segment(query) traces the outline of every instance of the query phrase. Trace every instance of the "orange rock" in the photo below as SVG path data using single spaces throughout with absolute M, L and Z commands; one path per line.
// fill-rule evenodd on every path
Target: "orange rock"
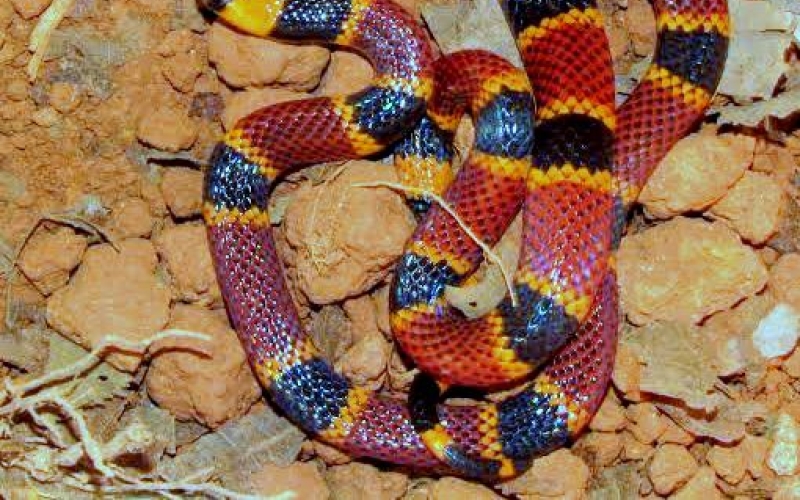
M 350 348 L 344 354 L 336 363 L 337 369 L 357 385 L 367 385 L 377 388 L 380 384 L 378 380 L 387 367 L 391 347 L 382 334 L 376 330 L 371 330 Z
M 445 477 L 438 480 L 431 485 L 427 498 L 431 500 L 459 500 L 464 499 L 489 500 L 500 500 L 504 497 L 498 495 L 488 488 L 479 484 L 452 477 Z
M 754 251 L 741 243 L 737 235 L 721 222 L 710 223 L 700 220 L 680 217 L 624 239 L 618 253 L 620 292 L 623 309 L 634 324 L 642 324 L 662 319 L 687 323 L 697 323 L 713 312 L 727 309 L 746 296 L 754 294 L 763 288 L 767 279 L 767 269 Z
M 147 202 L 140 198 L 128 198 L 117 203 L 112 207 L 111 218 L 111 226 L 116 236 L 121 238 L 148 237 L 152 230 L 154 220 Z
M 625 17 L 626 25 L 630 33 L 630 37 L 634 51 L 638 55 L 649 55 L 653 53 L 655 48 L 656 34 L 655 20 L 653 10 L 649 3 L 643 0 L 631 0 L 625 13 Z
M 202 205 L 204 174 L 197 170 L 181 167 L 171 167 L 165 169 L 162 179 L 161 186 L 162 195 L 170 211 L 175 217 L 184 218 L 199 215 L 201 211 Z
M 743 135 L 717 135 L 707 132 L 689 136 L 678 142 L 653 173 L 639 197 L 639 202 L 643 204 L 649 213 L 658 218 L 668 218 L 682 213 L 704 209 L 723 197 L 731 186 L 741 177 L 752 161 L 755 140 L 751 137 Z
M 750 475 L 757 479 L 763 476 L 767 472 L 766 465 L 767 456 L 772 442 L 768 438 L 761 436 L 754 436 L 746 433 L 741 445 L 742 452 L 746 460 L 746 468 Z
M 625 413 L 625 410 L 613 394 L 613 391 L 609 391 L 595 415 L 589 423 L 589 428 L 596 431 L 609 432 L 615 432 L 623 429 L 628 423 Z
M 225 109 L 222 114 L 222 120 L 223 126 L 227 131 L 234 126 L 238 120 L 257 110 L 270 105 L 282 102 L 300 99 L 307 98 L 308 94 L 297 92 L 291 90 L 283 89 L 264 88 L 262 89 L 249 89 L 231 93 L 226 100 Z
M 794 253 L 782 255 L 770 270 L 769 285 L 769 289 L 778 301 L 787 303 L 796 309 L 800 311 L 800 254 Z
M 609 18 L 611 25 L 611 29 L 607 31 L 611 55 L 615 65 L 615 73 L 619 74 L 628 70 L 630 62 L 626 57 L 631 42 L 628 33 L 628 28 L 625 24 L 624 14 L 617 13 Z
M 617 350 L 614 367 L 612 374 L 612 381 L 615 387 L 624 394 L 626 399 L 634 401 L 638 401 L 641 397 L 639 390 L 641 377 L 641 366 L 640 361 L 636 353 L 631 347 L 624 344 L 620 344 Z
M 717 313 L 708 318 L 702 326 L 703 334 L 715 353 L 718 376 L 729 376 L 744 371 L 746 367 L 763 361 L 752 342 L 751 335 L 757 328 L 761 320 L 774 308 L 775 301 L 771 293 L 763 293 L 748 298 L 738 304 L 734 308 Z
M 340 465 L 352 462 L 352 457 L 336 448 L 319 441 L 311 440 L 305 443 L 309 443 L 310 449 L 313 453 L 327 464 L 330 465 Z
M 774 249 L 770 247 L 762 247 L 757 249 L 758 254 L 764 263 L 768 266 L 774 265 L 781 255 L 781 253 Z
M 707 466 L 699 469 L 697 472 L 680 491 L 670 497 L 670 499 L 677 500 L 721 500 L 727 498 L 716 488 L 714 470 Z
M 785 373 L 791 377 L 796 379 L 800 378 L 800 349 L 795 348 L 791 355 L 782 363 L 781 367 Z
M 753 161 L 752 170 L 769 174 L 782 186 L 789 186 L 795 171 L 795 162 L 794 157 L 790 148 L 770 142 L 760 140 L 757 144 Z
M 652 444 L 666 430 L 666 426 L 657 408 L 651 403 L 642 403 L 629 406 L 626 410 L 626 414 L 631 423 L 628 428 L 635 438 L 645 444 Z
M 32 121 L 36 124 L 42 127 L 52 127 L 58 124 L 61 120 L 61 118 L 56 110 L 51 107 L 47 106 L 37 109 L 31 116 Z
M 648 475 L 656 492 L 661 495 L 668 495 L 684 485 L 698 470 L 697 460 L 682 446 L 671 444 L 666 444 L 656 449 L 648 469 Z
M 319 94 L 333 96 L 350 94 L 365 88 L 370 82 L 374 75 L 374 70 L 367 60 L 355 53 L 344 51 L 334 51 L 331 56 L 331 60 L 319 89 Z
M 566 449 L 560 449 L 548 455 L 536 459 L 530 469 L 516 479 L 501 484 L 501 490 L 505 495 L 556 497 L 568 499 L 576 499 L 584 497 L 590 474 L 588 466 L 579 458 Z M 564 471 L 570 471 L 566 475 Z
M 623 448 L 621 458 L 626 461 L 632 461 L 645 460 L 653 454 L 654 449 L 651 445 L 645 444 L 636 439 L 633 434 L 626 430 L 621 433 Z
M 49 94 L 49 103 L 54 109 L 63 114 L 69 113 L 75 110 L 82 103 L 82 89 L 73 83 L 65 82 L 57 82 L 52 84 Z
M 206 334 L 210 337 L 210 342 L 203 342 L 193 339 L 181 339 L 169 340 L 170 349 L 166 349 L 153 359 L 145 381 L 149 396 L 158 404 L 182 420 L 193 419 L 212 428 L 218 427 L 227 421 L 245 414 L 249 408 L 261 395 L 260 387 L 253 375 L 237 336 L 228 324 L 227 319 L 222 311 L 211 311 L 202 307 L 179 304 L 173 309 L 168 327 Z M 191 346 L 202 348 L 208 355 L 192 350 Z
M 353 184 L 385 181 L 396 182 L 396 175 L 390 165 L 367 161 L 354 161 L 347 164 L 334 180 L 314 186 L 306 183 L 298 189 L 286 210 L 284 228 L 287 241 L 297 253 L 296 268 L 299 288 L 316 304 L 327 304 L 360 294 L 370 289 L 387 276 L 414 228 L 413 220 L 401 196 L 386 188 L 357 187 Z
M 677 424 L 670 418 L 662 415 L 662 419 L 665 425 L 666 429 L 658 438 L 658 443 L 662 444 L 665 443 L 671 443 L 686 446 L 690 446 L 694 441 L 694 436 L 685 430 Z
M 278 43 L 274 41 L 241 34 L 227 27 L 222 23 L 214 23 L 208 33 L 208 58 L 216 67 L 221 78 L 232 87 L 238 88 L 279 84 L 295 90 L 311 90 L 319 83 L 322 72 L 329 62 L 329 50 L 313 44 L 294 45 Z
M 709 451 L 706 457 L 708 462 L 717 474 L 728 483 L 734 485 L 739 483 L 745 476 L 747 464 L 746 459 L 741 446 L 726 447 L 715 445 Z
M 160 282 L 156 275 L 157 255 L 150 241 L 139 239 L 127 239 L 119 243 L 119 252 L 107 244 L 93 246 L 87 250 L 82 264 L 67 287 L 61 288 L 50 297 L 47 304 L 47 320 L 52 327 L 83 346 L 91 348 L 106 336 L 113 334 L 134 342 L 147 338 L 163 328 L 168 320 L 170 297 L 169 289 Z M 113 353 L 106 359 L 120 369 L 132 372 L 139 366 L 141 359 L 139 355 Z
M 346 300 L 343 305 L 343 309 L 351 324 L 350 329 L 352 332 L 354 342 L 357 342 L 375 332 L 379 332 L 377 321 L 377 313 L 375 303 L 370 295 L 365 295 L 352 299 Z
M 11 3 L 19 15 L 24 19 L 31 19 L 43 13 L 52 2 L 52 0 L 11 0 Z
M 390 288 L 388 285 L 380 288 L 371 294 L 371 297 L 375 305 L 376 311 L 376 322 L 378 327 L 381 332 L 388 336 L 391 335 L 390 315 L 389 306 L 389 298 Z
M 325 478 L 331 490 L 331 498 L 350 500 L 373 498 L 400 499 L 406 491 L 408 483 L 408 479 L 405 475 L 394 472 L 382 472 L 373 466 L 356 462 L 348 464 L 332 467 L 325 472 Z
M 782 222 L 785 210 L 785 192 L 779 183 L 772 177 L 766 174 L 747 171 L 723 198 L 712 206 L 710 210 L 711 214 L 729 223 L 733 229 L 745 239 L 755 244 L 763 243 L 770 237 L 777 232 Z
M 329 488 L 322 476 L 317 465 L 310 462 L 297 462 L 286 467 L 282 467 L 272 464 L 265 464 L 262 469 L 249 476 L 249 485 L 253 493 L 266 497 L 291 491 L 295 494 L 294 498 L 306 500 L 326 500 L 330 498 Z
M 149 109 L 139 122 L 137 129 L 137 138 L 142 142 L 158 149 L 173 152 L 189 148 L 196 142 L 199 132 L 197 121 L 188 116 L 187 110 L 176 107 L 164 106 Z
M 159 54 L 167 59 L 162 71 L 163 75 L 176 90 L 186 93 L 192 90 L 196 81 L 207 66 L 206 54 L 203 48 L 201 37 L 184 28 L 184 30 L 170 31 L 158 49 Z
M 580 455 L 588 459 L 592 468 L 606 467 L 611 465 L 621 455 L 624 445 L 621 433 L 597 432 L 590 432 L 577 442 L 577 446 Z
M 71 272 L 79 263 L 87 248 L 87 242 L 86 238 L 77 234 L 69 227 L 59 227 L 52 231 L 38 230 L 28 241 L 21 253 L 18 263 L 20 269 L 28 279 L 32 281 L 41 293 L 48 295 L 67 284 Z
M 139 186 L 139 195 L 147 204 L 151 214 L 157 217 L 166 217 L 169 213 L 161 192 L 160 185 L 147 179 L 143 179 Z
M 9 99 L 17 102 L 26 100 L 29 96 L 30 88 L 29 82 L 24 78 L 14 78 L 7 81 L 4 91 L 4 95 Z
M 420 0 L 397 0 L 396 3 L 401 6 L 410 13 L 419 19 L 420 15 L 420 8 L 423 3 L 425 3 Z
M 219 306 L 222 302 L 221 296 L 211 258 L 205 227 L 197 224 L 183 224 L 165 229 L 155 241 L 159 253 L 166 263 L 168 271 L 172 277 L 177 293 L 181 300 L 201 303 L 205 305 Z

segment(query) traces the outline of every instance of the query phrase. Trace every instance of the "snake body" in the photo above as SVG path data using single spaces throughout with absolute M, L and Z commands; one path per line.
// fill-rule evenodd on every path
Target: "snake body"
M 592 0 L 505 0 L 503 5 L 534 89 L 536 113 L 526 75 L 495 55 L 480 51 L 465 51 L 435 59 L 427 34 L 409 14 L 389 0 L 209 0 L 207 7 L 236 28 L 255 35 L 321 41 L 355 49 L 371 60 L 377 75 L 369 87 L 353 95 L 336 98 L 321 97 L 278 104 L 257 111 L 238 122 L 215 148 L 206 182 L 204 211 L 217 273 L 228 311 L 256 375 L 280 408 L 307 431 L 355 456 L 422 468 L 447 467 L 458 474 L 490 480 L 520 473 L 534 458 L 569 443 L 599 407 L 610 379 L 617 337 L 618 308 L 613 255 L 620 238 L 624 214 L 658 161 L 703 116 L 719 80 L 727 49 L 728 21 L 725 0 L 654 0 L 660 40 L 651 66 L 629 100 L 615 113 L 612 65 L 600 14 Z M 391 296 L 392 328 L 402 348 L 426 374 L 446 384 L 488 388 L 501 387 L 538 373 L 526 387 L 500 402 L 467 406 L 433 405 L 439 394 L 419 395 L 410 415 L 405 402 L 350 383 L 319 355 L 302 326 L 286 285 L 267 213 L 267 196 L 280 174 L 309 164 L 368 156 L 399 142 L 399 162 L 449 162 L 448 142 L 463 112 L 470 112 L 476 127 L 475 146 L 444 197 L 482 241 L 495 243 L 521 206 L 523 211 L 523 246 L 514 286 L 519 303 L 515 306 L 508 297 L 483 318 L 467 319 L 442 300 L 445 286 L 462 284 L 482 259 L 481 250 L 441 208 L 433 206 L 415 232 L 398 267 Z M 448 169 L 439 169 L 434 184 L 449 184 Z

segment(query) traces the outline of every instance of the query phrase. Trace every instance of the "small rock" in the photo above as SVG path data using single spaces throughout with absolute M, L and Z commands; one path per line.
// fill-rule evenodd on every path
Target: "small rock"
M 204 174 L 198 170 L 182 167 L 171 167 L 164 171 L 161 186 L 162 195 L 170 211 L 175 217 L 184 218 L 195 216 L 200 214 L 202 207 Z
M 52 0 L 11 0 L 11 2 L 18 14 L 24 19 L 31 19 L 43 13 L 52 2 Z
M 52 231 L 37 231 L 28 241 L 21 253 L 18 263 L 20 269 L 42 294 L 48 295 L 67 284 L 71 272 L 80 262 L 88 245 L 86 238 L 75 233 L 72 229 L 65 227 L 60 227 Z
M 165 262 L 181 300 L 195 302 L 206 305 L 215 306 L 221 305 L 222 301 L 210 253 L 205 227 L 197 224 L 182 224 L 165 229 L 155 241 L 159 253 Z
M 728 376 L 742 372 L 754 363 L 763 364 L 763 358 L 759 356 L 752 341 L 752 333 L 761 321 L 776 305 L 773 296 L 768 293 L 762 293 L 745 299 L 731 309 L 722 311 L 711 316 L 702 325 L 703 334 L 715 355 L 715 362 L 718 376 Z
M 789 415 L 785 413 L 779 414 L 774 428 L 772 434 L 773 443 L 767 458 L 767 464 L 772 471 L 781 476 L 788 476 L 793 474 L 797 470 L 798 462 L 798 439 L 799 437 L 798 426 L 794 419 Z
M 199 133 L 198 123 L 189 117 L 187 112 L 179 107 L 161 106 L 148 110 L 139 122 L 137 130 L 137 138 L 143 143 L 159 149 L 171 152 L 177 152 L 181 150 L 190 148 L 196 141 Z
M 707 466 L 699 469 L 695 475 L 687 483 L 681 490 L 669 498 L 673 500 L 721 500 L 726 497 L 717 489 L 714 470 Z
M 625 413 L 625 409 L 620 404 L 618 400 L 613 395 L 613 391 L 609 391 L 595 415 L 589 424 L 589 428 L 596 431 L 609 432 L 614 432 L 624 429 L 628 423 Z
M 791 377 L 796 379 L 800 378 L 800 349 L 795 348 L 790 356 L 782 363 L 781 367 L 784 372 Z
M 641 396 L 640 392 L 641 374 L 642 369 L 639 358 L 635 351 L 628 345 L 622 344 L 618 346 L 615 361 L 614 368 L 612 372 L 612 381 L 615 387 L 625 395 L 625 399 L 632 401 L 636 401 L 640 400 Z
M 252 86 L 259 87 L 274 84 L 281 84 L 294 90 L 311 90 L 318 85 L 322 72 L 329 62 L 329 51 L 322 47 L 308 44 L 300 45 L 283 44 L 270 40 L 240 34 L 222 23 L 214 23 L 208 33 L 208 56 L 210 61 L 214 63 L 221 78 L 232 87 L 239 88 Z
M 698 470 L 697 460 L 682 446 L 671 444 L 665 444 L 657 449 L 648 468 L 648 475 L 656 492 L 661 495 L 668 495 L 684 485 Z
M 779 183 L 770 175 L 748 171 L 730 190 L 723 198 L 712 206 L 710 210 L 711 214 L 728 222 L 731 227 L 745 239 L 756 245 L 764 242 L 777 232 L 780 227 L 784 213 L 785 192 Z
M 588 466 L 579 458 L 566 449 L 559 449 L 549 455 L 536 459 L 530 469 L 516 479 L 501 484 L 501 490 L 505 495 L 532 496 L 540 495 L 546 497 L 581 498 L 585 493 L 590 474 Z M 566 475 L 564 471 L 570 471 Z
M 132 238 L 119 242 L 119 252 L 107 244 L 93 246 L 86 251 L 82 264 L 67 286 L 56 291 L 49 299 L 47 305 L 47 321 L 55 329 L 87 348 L 92 348 L 105 337 L 113 334 L 134 342 L 140 341 L 160 331 L 166 325 L 169 313 L 170 295 L 168 288 L 156 278 L 157 255 L 153 246 L 148 240 Z M 115 366 L 125 371 L 134 372 L 141 362 L 141 355 L 113 353 L 106 359 Z
M 117 203 L 112 207 L 111 224 L 115 234 L 121 239 L 128 238 L 141 237 L 145 238 L 150 235 L 155 220 L 151 214 L 149 206 L 142 198 L 128 198 Z
M 209 310 L 201 307 L 178 304 L 172 312 L 168 327 L 207 334 L 211 338 L 207 343 L 194 339 L 169 339 L 170 349 L 166 349 L 155 357 L 147 373 L 146 384 L 149 396 L 158 404 L 182 420 L 192 419 L 214 429 L 229 420 L 243 415 L 261 395 L 261 390 L 250 368 L 236 333 L 231 329 L 223 312 Z M 210 356 L 204 354 L 197 349 L 207 352 Z
M 630 37 L 635 54 L 640 56 L 652 54 L 654 50 L 656 41 L 656 28 L 653 10 L 648 2 L 640 0 L 634 0 L 629 3 L 627 10 L 625 10 L 625 23 L 630 33 Z
M 739 483 L 744 477 L 746 473 L 746 461 L 741 446 L 727 447 L 715 445 L 708 452 L 706 459 L 718 476 L 719 476 L 728 483 L 734 485 Z
M 453 477 L 444 477 L 433 483 L 430 487 L 428 499 L 433 500 L 459 500 L 464 499 L 487 500 L 501 500 L 501 497 L 485 486 Z
M 365 88 L 371 81 L 374 75 L 373 68 L 367 60 L 357 54 L 345 51 L 334 51 L 331 56 L 331 60 L 320 87 L 319 94 L 331 96 L 347 95 Z
M 666 429 L 658 438 L 658 444 L 668 443 L 677 444 L 687 447 L 694 443 L 694 436 L 685 430 L 668 417 L 662 416 Z
M 769 174 L 782 186 L 786 186 L 790 185 L 795 174 L 796 164 L 791 148 L 770 141 L 762 140 L 757 143 L 756 152 L 751 169 L 756 172 L 761 172 Z
M 29 95 L 29 90 L 30 86 L 27 80 L 23 78 L 12 78 L 6 85 L 4 93 L 7 98 L 13 101 L 17 102 L 26 100 Z
M 785 304 L 777 304 L 768 315 L 761 320 L 753 333 L 752 342 L 763 358 L 769 359 L 787 355 L 795 348 L 800 330 L 800 313 L 790 306 Z
M 366 385 L 375 386 L 375 383 L 384 372 L 388 363 L 389 354 L 391 350 L 391 346 L 379 331 L 375 329 L 367 333 L 349 349 L 345 353 L 336 363 L 337 370 L 349 379 L 356 385 L 361 386 Z
M 692 324 L 699 322 L 711 313 L 729 308 L 746 296 L 755 294 L 763 288 L 767 279 L 767 270 L 757 254 L 749 247 L 742 244 L 737 235 L 722 222 L 708 223 L 702 220 L 679 217 L 623 239 L 618 255 L 620 296 L 624 311 L 634 324 L 644 324 L 661 319 Z
M 179 30 L 168 33 L 166 38 L 159 48 L 159 54 L 167 59 L 162 74 L 177 91 L 186 93 L 192 90 L 195 82 L 202 73 L 207 64 L 206 56 L 203 50 L 202 39 L 197 35 L 188 30 Z
M 783 254 L 772 267 L 770 271 L 769 284 L 769 289 L 778 301 L 786 303 L 800 311 L 800 254 L 796 253 Z
M 318 466 L 310 462 L 297 462 L 286 467 L 282 467 L 272 464 L 265 464 L 262 469 L 249 476 L 249 485 L 253 492 L 261 496 L 269 497 L 290 491 L 294 493 L 297 500 L 326 500 L 330 498 L 330 491 L 321 474 Z
M 661 434 L 666 430 L 666 426 L 657 408 L 651 403 L 642 403 L 629 406 L 626 410 L 626 414 L 631 423 L 628 428 L 635 438 L 645 444 L 651 444 L 656 441 Z
M 56 82 L 51 85 L 49 96 L 49 103 L 54 109 L 63 114 L 69 113 L 75 110 L 82 102 L 82 96 L 81 89 L 74 84 L 66 82 Z
M 383 472 L 368 464 L 353 462 L 353 463 L 332 467 L 325 472 L 325 478 L 331 490 L 331 497 L 340 500 L 356 500 L 372 498 L 388 499 L 399 499 L 405 494 L 409 479 L 404 475 L 394 472 Z
M 634 461 L 645 460 L 653 454 L 654 449 L 651 445 L 645 444 L 636 439 L 630 431 L 624 431 L 622 434 L 622 440 L 623 446 L 621 458 L 626 461 Z
M 651 175 L 640 196 L 638 201 L 644 205 L 650 215 L 660 218 L 668 218 L 682 213 L 704 209 L 723 197 L 731 186 L 744 175 L 745 171 L 752 161 L 755 139 L 744 135 L 718 135 L 706 132 L 689 136 L 678 142 Z
M 339 449 L 325 443 L 314 440 L 305 442 L 309 443 L 310 449 L 318 457 L 328 465 L 341 465 L 352 462 L 353 458 Z
M 752 477 L 757 479 L 763 476 L 765 472 L 768 453 L 772 442 L 767 437 L 761 436 L 754 436 L 747 433 L 741 444 L 742 452 L 746 460 L 746 469 Z
M 31 118 L 34 123 L 42 127 L 51 127 L 57 124 L 60 118 L 58 112 L 50 106 L 37 109 L 31 117 Z
M 395 172 L 390 165 L 367 161 L 354 161 L 347 164 L 335 179 L 315 186 L 308 183 L 297 189 L 286 211 L 284 229 L 287 241 L 297 254 L 296 268 L 299 287 L 314 304 L 327 304 L 364 293 L 388 276 L 397 258 L 402 254 L 405 243 L 413 231 L 414 224 L 402 196 L 386 188 L 356 187 L 357 183 L 396 182 Z M 380 227 L 381 231 L 376 234 L 375 227 Z
M 577 446 L 579 455 L 587 459 L 593 468 L 608 467 L 621 455 L 624 445 L 621 433 L 597 432 L 590 432 L 577 442 Z

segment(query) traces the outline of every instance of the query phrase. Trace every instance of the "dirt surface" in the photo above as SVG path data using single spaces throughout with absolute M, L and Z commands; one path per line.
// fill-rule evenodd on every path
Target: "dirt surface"
M 370 66 L 355 54 L 312 45 L 292 45 L 246 37 L 204 17 L 190 0 L 0 0 L 0 289 L 4 290 L 0 336 L 0 493 L 4 498 L 125 496 L 195 495 L 234 498 L 287 494 L 309 499 L 612 498 L 800 498 L 800 235 L 798 192 L 800 137 L 793 114 L 800 106 L 800 75 L 794 36 L 800 5 L 790 0 L 730 0 L 735 28 L 728 67 L 708 119 L 664 160 L 644 191 L 617 256 L 625 320 L 612 387 L 598 414 L 575 444 L 538 460 L 521 478 L 491 487 L 454 478 L 423 477 L 380 464 L 356 462 L 337 450 L 310 439 L 270 408 L 251 372 L 222 306 L 200 214 L 204 165 L 217 138 L 239 118 L 264 105 L 310 96 L 348 93 L 362 88 L 373 75 Z M 312 167 L 289 177 L 271 196 L 271 215 L 296 302 L 317 346 L 352 380 L 376 388 L 404 391 L 414 375 L 395 353 L 388 321 L 388 281 L 415 223 L 400 194 L 390 190 L 357 188 L 354 183 L 397 181 L 387 158 Z M 402 4 L 424 19 L 443 49 L 482 46 L 509 52 L 508 36 L 491 0 L 426 3 L 406 0 Z M 653 15 L 646 0 L 603 1 L 622 100 L 643 70 L 655 44 Z M 447 295 L 477 312 L 505 292 L 501 274 L 489 267 L 484 284 Z M 513 267 L 519 235 L 517 226 L 496 250 Z M 471 128 L 466 122 L 457 140 L 460 151 L 468 149 Z

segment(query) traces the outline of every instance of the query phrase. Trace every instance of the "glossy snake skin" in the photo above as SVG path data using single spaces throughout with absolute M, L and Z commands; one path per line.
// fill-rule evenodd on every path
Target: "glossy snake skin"
M 654 0 L 660 41 L 651 66 L 633 96 L 615 113 L 612 68 L 600 12 L 590 0 L 506 0 L 503 5 L 534 89 L 535 110 L 525 75 L 498 57 L 482 51 L 464 51 L 435 60 L 428 35 L 410 15 L 389 0 L 208 0 L 207 7 L 229 24 L 254 35 L 326 42 L 355 49 L 371 60 L 377 75 L 369 87 L 355 95 L 287 102 L 261 109 L 241 120 L 215 148 L 207 177 L 204 212 L 219 280 L 230 316 L 253 368 L 275 403 L 305 430 L 351 454 L 419 468 L 446 468 L 461 475 L 491 480 L 519 474 L 536 457 L 569 443 L 595 412 L 605 394 L 613 363 L 618 323 L 613 253 L 620 236 L 625 207 L 632 203 L 650 172 L 677 140 L 687 133 L 703 114 L 718 83 L 727 50 L 728 22 L 725 0 Z M 444 197 L 484 242 L 495 242 L 522 206 L 524 223 L 522 252 L 514 283 L 518 307 L 507 298 L 486 316 L 468 321 L 442 298 L 444 286 L 461 284 L 482 259 L 481 251 L 443 210 L 434 205 L 419 226 L 399 264 L 391 298 L 393 330 L 402 348 L 426 374 L 442 383 L 492 389 L 537 374 L 527 386 L 499 403 L 468 406 L 433 405 L 440 394 L 423 384 L 411 401 L 413 420 L 405 402 L 351 384 L 322 359 L 302 327 L 289 294 L 267 214 L 267 197 L 277 178 L 287 171 L 314 163 L 364 157 L 396 144 L 399 166 L 427 163 L 439 166 L 428 180 L 437 190 L 449 184 L 450 139 L 463 112 L 469 112 L 476 124 L 476 144 Z

